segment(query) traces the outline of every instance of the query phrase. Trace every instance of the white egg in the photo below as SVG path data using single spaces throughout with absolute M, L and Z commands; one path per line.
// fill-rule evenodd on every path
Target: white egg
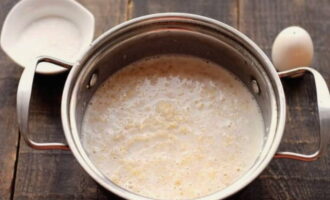
M 312 62 L 313 56 L 313 43 L 311 38 L 307 31 L 300 27 L 296 26 L 292 26 L 285 29 L 280 32 L 277 36 L 273 44 L 272 49 L 272 57 L 273 63 L 278 70 L 281 71 L 291 69 L 296 67 L 305 66 L 310 66 Z

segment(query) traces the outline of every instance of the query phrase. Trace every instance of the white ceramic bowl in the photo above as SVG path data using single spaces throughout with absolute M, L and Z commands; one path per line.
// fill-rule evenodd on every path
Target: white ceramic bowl
M 30 59 L 22 58 L 27 55 L 23 53 L 35 50 L 36 46 L 24 46 L 24 44 L 19 42 L 22 35 L 27 29 L 30 26 L 41 20 L 54 19 L 59 19 L 68 24 L 73 25 L 75 33 L 79 33 L 79 40 L 75 40 L 76 48 L 71 56 L 60 56 L 56 54 L 58 50 L 59 46 L 63 45 L 63 48 L 70 48 L 70 41 L 65 42 L 56 42 L 53 44 L 57 45 L 57 50 L 51 49 L 45 53 L 42 52 L 40 56 L 52 56 L 70 62 L 75 62 L 79 56 L 90 44 L 92 42 L 94 34 L 94 16 L 85 8 L 74 0 L 22 0 L 14 6 L 5 19 L 1 34 L 1 47 L 11 59 L 21 66 L 26 67 L 34 64 L 36 59 L 34 55 Z M 37 72 L 45 74 L 55 74 L 66 70 L 54 65 L 43 65 L 37 68 Z M 49 34 L 49 29 L 44 29 L 46 30 L 44 34 L 40 33 L 44 40 L 48 40 L 48 34 L 49 36 L 49 41 L 52 41 L 52 34 Z M 30 40 L 32 40 L 38 43 L 38 35 Z M 51 51 L 56 55 L 49 55 Z M 56 26 L 54 26 L 54 31 L 56 31 Z M 64 37 L 62 41 L 66 40 Z

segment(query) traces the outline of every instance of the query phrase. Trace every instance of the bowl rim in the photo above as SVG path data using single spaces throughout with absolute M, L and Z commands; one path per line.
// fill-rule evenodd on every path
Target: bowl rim
M 11 22 L 13 17 L 18 15 L 19 16 L 20 15 L 18 11 L 19 10 L 30 5 L 32 3 L 36 1 L 41 1 L 39 0 L 22 0 L 15 4 L 8 13 L 4 21 L 3 25 L 1 29 L 0 40 L 0 46 L 8 57 L 15 63 L 19 66 L 23 68 L 25 68 L 26 63 L 24 63 L 16 59 L 14 54 L 10 52 L 9 48 L 10 47 L 6 45 L 6 41 L 9 34 L 10 36 L 10 32 L 8 32 L 9 28 L 10 27 L 15 25 Z M 75 12 L 81 15 L 85 15 L 90 22 L 91 26 L 87 29 L 91 29 L 86 35 L 87 40 L 81 44 L 86 47 L 83 48 L 88 48 L 89 46 L 92 42 L 94 37 L 95 27 L 95 18 L 93 14 L 86 8 L 75 0 L 55 0 L 57 1 L 47 0 L 60 5 L 62 5 L 60 1 L 64 2 L 69 3 L 74 6 L 79 10 L 79 12 Z M 58 67 L 60 68 L 53 70 L 41 70 L 37 68 L 36 72 L 42 74 L 56 74 L 61 73 L 65 71 L 67 71 L 67 69 Z M 57 17 L 61 17 L 60 13 L 58 13 Z M 43 8 L 38 7 L 37 11 Z M 42 56 L 48 56 L 46 55 L 39 55 Z M 79 59 L 80 55 L 78 55 Z M 82 50 L 81 53 L 83 52 Z

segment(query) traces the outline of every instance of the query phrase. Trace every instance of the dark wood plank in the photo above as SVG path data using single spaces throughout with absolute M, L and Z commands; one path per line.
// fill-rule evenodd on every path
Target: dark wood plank
M 283 28 L 293 25 L 299 25 L 306 29 L 311 35 L 314 41 L 315 55 L 313 66 L 323 74 L 329 84 L 330 63 L 328 58 L 330 53 L 329 45 L 330 39 L 327 34 L 330 30 L 330 1 L 324 0 L 314 2 L 297 0 L 296 1 L 250 0 L 246 1 L 242 0 L 239 3 L 239 29 L 251 38 L 270 56 L 272 43 L 275 37 Z M 274 159 L 266 170 L 262 173 L 260 177 L 241 192 L 233 197 L 233 199 L 277 199 L 309 199 L 321 200 L 329 199 L 330 193 L 330 148 L 320 160 L 310 163 L 281 159 Z M 287 80 L 283 81 L 287 98 L 287 121 L 285 133 L 280 149 L 301 152 L 309 153 L 316 149 L 317 137 L 319 129 L 317 121 L 318 119 L 315 100 L 315 91 L 313 81 L 310 76 L 294 80 Z
M 132 5 L 133 9 L 132 12 L 132 16 L 135 17 L 144 15 L 149 14 L 163 12 L 181 12 L 188 13 L 197 14 L 213 18 L 228 24 L 232 26 L 236 27 L 237 23 L 237 2 L 233 0 L 181 0 L 132 0 Z
M 106 192 L 90 178 L 88 174 L 81 168 L 73 156 L 70 151 L 36 151 L 27 146 L 23 140 L 21 140 L 19 153 L 15 188 L 14 195 L 14 199 L 49 200 L 54 199 L 68 200 L 77 199 L 101 199 L 113 197 L 111 194 Z M 61 95 L 66 77 L 67 73 L 58 75 L 50 76 L 40 75 L 36 76 L 33 90 L 33 96 L 31 104 L 31 110 L 30 127 L 34 138 L 39 141 L 65 141 L 62 130 L 60 116 L 60 107 Z M 98 0 L 91 1 L 87 0 L 78 0 L 85 6 L 95 15 L 96 25 L 95 35 L 97 36 L 113 26 L 125 20 L 127 12 L 127 0 L 110 0 L 106 1 Z
M 17 149 L 19 136 L 18 131 L 16 120 L 16 93 L 18 82 L 22 69 L 8 58 L 2 50 L 0 50 L 0 131 L 0 196 L 0 200 L 7 200 L 11 198 L 11 192 L 13 187 L 14 181 L 14 173 L 16 158 Z M 0 2 L 0 26 L 1 28 L 6 16 L 10 9 L 18 0 L 5 0 Z
M 171 0 L 165 1 L 157 0 L 134 0 L 127 6 L 133 10 L 128 10 L 125 3 L 117 3 L 120 1 L 92 1 L 84 0 L 83 2 L 96 15 L 97 29 L 97 34 L 101 33 L 110 26 L 131 16 L 138 16 L 158 12 L 187 12 L 205 15 L 219 20 L 239 28 L 258 43 L 269 55 L 272 41 L 279 30 L 291 24 L 298 23 L 311 32 L 314 39 L 316 52 L 314 64 L 325 76 L 329 81 L 329 61 L 325 58 L 330 53 L 326 45 L 330 43 L 329 38 L 325 33 L 329 32 L 329 8 L 328 2 L 324 0 L 312 5 L 299 1 L 288 2 L 284 1 L 240 1 L 239 23 L 237 25 L 237 2 L 228 0 L 222 1 L 213 0 L 207 1 L 197 0 L 192 3 L 188 0 Z M 115 199 L 112 195 L 94 183 L 76 162 L 70 152 L 52 151 L 37 152 L 26 147 L 21 141 L 15 193 L 14 199 Z M 274 160 L 259 178 L 241 192 L 231 198 L 234 199 L 326 199 L 330 192 L 329 183 L 329 150 L 326 156 L 313 163 L 305 163 L 287 160 Z M 312 151 L 316 142 L 315 136 L 318 129 L 316 121 L 317 117 L 315 111 L 315 97 L 310 78 L 306 77 L 300 80 L 286 81 L 287 86 L 285 90 L 291 95 L 288 99 L 288 123 L 282 148 L 300 151 Z M 65 78 L 65 74 L 51 78 L 38 76 L 35 91 L 32 112 L 32 126 L 36 136 L 46 140 L 63 139 L 59 117 L 59 99 Z M 311 97 L 306 100 L 300 97 Z M 49 92 L 49 96 L 43 95 Z

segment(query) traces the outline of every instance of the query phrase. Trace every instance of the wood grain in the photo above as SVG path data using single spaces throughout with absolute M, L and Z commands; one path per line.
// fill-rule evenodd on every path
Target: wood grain
M 84 5 L 96 16 L 96 37 L 109 28 L 129 18 L 159 12 L 188 12 L 211 17 L 238 28 L 252 39 L 270 56 L 272 41 L 280 30 L 290 25 L 300 25 L 309 31 L 314 41 L 315 49 L 315 58 L 312 65 L 324 75 L 330 85 L 330 75 L 329 50 L 330 38 L 328 34 L 330 30 L 330 0 L 321 0 L 314 2 L 299 0 L 290 1 L 270 0 L 92 0 L 78 0 Z M 19 77 L 22 70 L 5 56 L 1 50 L 0 55 L 1 68 L 0 73 L 0 146 L 0 200 L 14 199 L 35 200 L 54 199 L 119 199 L 95 183 L 83 170 L 69 151 L 35 151 L 25 145 L 24 141 L 20 141 L 19 153 L 17 163 L 16 180 L 14 174 L 18 136 L 15 111 L 16 90 Z M 274 159 L 261 175 L 247 187 L 229 199 L 259 200 L 277 199 L 324 200 L 330 196 L 330 150 L 327 150 L 326 155 L 316 162 L 309 163 L 280 159 Z M 313 80 L 309 76 L 295 80 L 284 80 L 285 90 L 287 97 L 288 110 L 285 134 L 280 149 L 301 152 L 311 152 L 316 148 L 318 127 Z M 63 133 L 60 122 L 60 102 L 61 94 L 66 77 L 66 73 L 54 76 L 36 76 L 31 112 L 31 130 L 35 138 L 41 141 L 64 141 Z M 10 8 L 15 4 L 18 0 L 2 0 L 0 4 L 0 22 L 2 23 Z
M 16 93 L 19 77 L 21 72 L 21 68 L 11 61 L 5 54 L 1 49 L 0 52 L 0 200 L 7 200 L 11 198 L 11 191 L 13 190 L 14 178 L 14 174 L 18 141 L 19 137 L 17 124 L 16 121 Z M 2 27 L 4 21 L 6 16 L 10 9 L 17 1 L 15 0 L 2 0 L 0 8 L 0 26 Z
M 20 200 L 46 200 L 53 200 L 94 199 L 101 199 L 114 197 L 113 195 L 103 191 L 105 190 L 99 187 L 79 165 L 73 156 L 70 151 L 62 151 L 58 150 L 50 151 L 38 151 L 26 146 L 25 142 L 21 139 L 17 168 L 15 189 L 13 199 Z M 34 139 L 40 141 L 65 141 L 61 125 L 60 114 L 60 108 L 61 96 L 67 73 L 52 76 L 36 75 L 33 91 L 31 106 L 30 128 Z M 81 3 L 95 15 L 96 27 L 95 35 L 97 36 L 113 26 L 125 20 L 126 14 L 127 1 L 121 0 L 106 0 L 108 1 L 96 0 L 92 1 L 86 0 L 80 0 Z
M 235 27 L 237 26 L 237 2 L 233 0 L 181 0 L 132 0 L 132 5 L 133 9 L 132 12 L 132 16 L 135 17 L 144 15 L 149 14 L 163 12 L 181 12 L 188 13 L 197 14 L 213 18 L 228 24 Z
M 330 2 L 326 0 L 314 2 L 298 0 L 292 1 L 273 1 L 253 0 L 247 1 L 241 0 L 239 3 L 239 29 L 246 34 L 252 39 L 270 56 L 272 43 L 275 37 L 283 28 L 293 25 L 299 25 L 306 29 L 311 35 L 314 42 L 315 54 L 313 66 L 321 72 L 329 84 L 330 66 L 329 58 L 330 52 L 329 46 L 330 40 L 326 33 L 330 32 Z M 288 199 L 311 200 L 328 199 L 330 195 L 330 148 L 320 160 L 310 163 L 281 159 L 274 159 L 258 179 L 251 184 L 243 191 L 233 197 L 233 199 Z M 310 153 L 316 149 L 319 129 L 317 116 L 315 91 L 313 81 L 311 77 L 307 76 L 296 80 L 283 80 L 287 101 L 287 122 L 283 140 L 279 149 L 306 153 Z

